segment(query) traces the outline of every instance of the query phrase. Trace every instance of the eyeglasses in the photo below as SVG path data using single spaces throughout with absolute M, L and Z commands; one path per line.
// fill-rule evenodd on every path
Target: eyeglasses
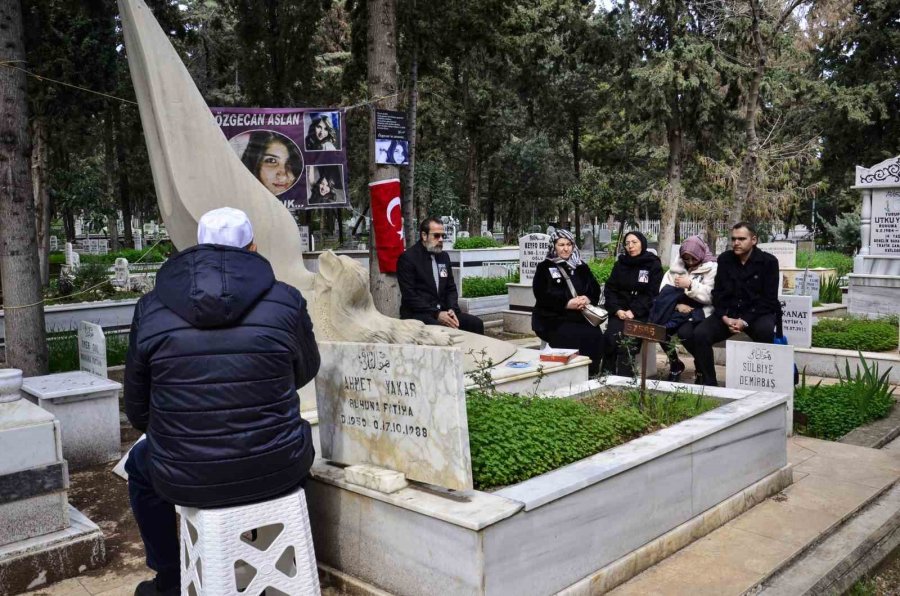
M 438 239 L 442 239 L 448 236 L 444 233 L 436 232 L 438 233 L 432 233 L 430 234 L 433 238 Z

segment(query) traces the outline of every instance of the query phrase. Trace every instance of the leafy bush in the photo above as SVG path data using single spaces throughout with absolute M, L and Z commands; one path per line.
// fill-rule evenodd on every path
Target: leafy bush
M 798 433 L 830 440 L 836 440 L 855 428 L 887 415 L 894 405 L 893 392 L 888 379 L 890 369 L 879 375 L 879 368 L 877 363 L 870 366 L 860 353 L 862 372 L 858 365 L 855 374 L 851 374 L 849 364 L 845 363 L 845 374 L 838 373 L 840 381 L 836 384 L 824 386 L 820 383 L 812 387 L 807 387 L 804 373 L 801 385 L 794 397 L 795 419 Z
M 167 258 L 165 248 L 160 244 L 151 249 L 138 250 L 132 249 L 125 249 L 103 255 L 96 255 L 84 254 L 80 255 L 80 262 L 83 264 L 102 264 L 111 265 L 115 263 L 116 258 L 122 257 L 127 259 L 131 264 L 140 261 L 145 263 L 162 262 Z M 50 264 L 65 265 L 65 254 L 61 252 L 50 253 Z
M 507 283 L 519 283 L 519 274 L 517 273 L 509 277 L 499 277 L 493 278 L 472 276 L 463 278 L 462 283 L 462 296 L 468 298 L 473 298 L 500 295 L 504 295 L 508 293 Z
M 615 259 L 613 256 L 605 259 L 592 259 L 588 261 L 588 265 L 593 275 L 601 286 L 607 281 L 611 274 Z
M 837 270 L 837 276 L 841 277 L 852 271 L 853 265 L 853 261 L 852 257 L 842 253 L 833 251 L 819 251 L 812 253 L 803 251 L 797 253 L 796 263 L 798 268 L 832 268 Z
M 843 295 L 838 276 L 833 276 L 821 281 L 819 293 L 819 303 L 841 303 Z
M 819 348 L 841 349 L 878 352 L 896 349 L 898 345 L 898 322 L 897 317 L 889 317 L 878 319 L 848 318 L 821 318 L 812 328 L 812 346 Z
M 76 370 L 80 369 L 77 335 L 76 329 L 62 332 L 48 333 L 47 340 L 49 363 L 49 372 L 52 373 Z M 107 366 L 115 366 L 124 364 L 128 344 L 127 335 L 109 332 L 105 332 L 106 342 Z
M 651 397 L 642 405 L 646 411 L 636 408 L 637 399 L 629 392 L 616 392 L 614 397 L 605 394 L 581 401 L 549 398 L 533 398 L 511 394 L 470 391 L 467 400 L 469 437 L 475 486 L 480 489 L 517 483 L 621 444 L 657 426 L 674 423 L 715 407 L 717 403 L 709 399 L 683 395 Z M 665 415 L 667 422 L 655 420 L 654 415 Z
M 455 240 L 453 248 L 456 249 L 469 249 L 492 248 L 502 247 L 503 245 L 492 238 L 477 236 L 476 237 L 458 238 Z

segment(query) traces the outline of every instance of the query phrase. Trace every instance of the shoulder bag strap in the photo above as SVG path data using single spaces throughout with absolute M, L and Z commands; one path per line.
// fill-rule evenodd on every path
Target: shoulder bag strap
M 557 269 L 561 272 L 571 293 L 573 298 L 575 298 L 578 296 L 576 291 L 568 274 L 568 273 L 564 267 L 557 265 Z

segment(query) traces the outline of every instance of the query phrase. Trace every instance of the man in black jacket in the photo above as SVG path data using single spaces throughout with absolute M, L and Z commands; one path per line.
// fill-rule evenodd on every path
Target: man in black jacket
M 417 319 L 428 325 L 440 325 L 480 334 L 484 334 L 484 324 L 479 318 L 460 311 L 458 304 L 457 288 L 453 277 L 449 255 L 442 252 L 444 233 L 443 223 L 436 218 L 429 218 L 422 222 L 419 228 L 420 240 L 401 255 L 397 265 L 397 273 L 401 294 L 400 319 Z
M 695 353 L 695 366 L 698 376 L 698 382 L 717 387 L 713 350 L 714 344 L 742 331 L 758 343 L 773 343 L 776 324 L 781 312 L 778 296 L 779 278 L 779 266 L 776 257 L 757 248 L 758 238 L 753 225 L 740 221 L 732 227 L 731 234 L 732 250 L 722 253 L 718 258 L 718 265 L 712 297 L 714 312 L 696 328 L 694 337 Z
M 297 289 L 275 280 L 271 264 L 255 251 L 251 222 L 241 210 L 223 208 L 208 212 L 199 221 L 198 244 L 171 257 L 158 272 L 156 288 L 138 301 L 131 329 L 124 385 L 126 414 L 134 427 L 146 433 L 147 438 L 134 446 L 126 463 L 131 505 L 146 548 L 148 566 L 157 572 L 156 579 L 139 584 L 135 596 L 180 594 L 179 548 L 174 504 L 193 507 L 214 507 L 244 504 L 275 497 L 295 489 L 306 478 L 314 456 L 309 423 L 301 419 L 297 390 L 314 378 L 321 363 L 305 301 Z

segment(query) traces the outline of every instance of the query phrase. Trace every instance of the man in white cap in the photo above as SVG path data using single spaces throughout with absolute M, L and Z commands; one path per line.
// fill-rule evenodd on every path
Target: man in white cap
M 305 301 L 298 290 L 276 280 L 270 263 L 256 252 L 251 222 L 243 211 L 222 207 L 204 214 L 199 221 L 198 244 L 171 257 L 158 272 L 156 287 L 138 302 L 131 329 L 125 376 L 125 410 L 131 424 L 148 437 L 134 446 L 127 462 L 130 502 L 144 541 L 148 566 L 158 573 L 153 580 L 142 582 L 135 591 L 136 596 L 180 594 L 179 546 L 174 505 L 207 508 L 243 504 L 272 498 L 293 490 L 306 478 L 314 456 L 309 424 L 301 418 L 297 390 L 315 377 L 320 361 Z

